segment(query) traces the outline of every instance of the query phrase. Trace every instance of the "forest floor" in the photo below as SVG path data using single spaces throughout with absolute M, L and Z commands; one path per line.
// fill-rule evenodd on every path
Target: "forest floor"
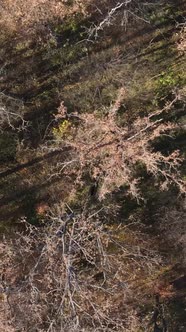
M 185 103 L 186 89 L 185 16 L 186 4 L 180 1 L 162 1 L 158 6 L 146 12 L 144 18 L 136 21 L 132 16 L 127 26 L 119 21 L 120 17 L 111 25 L 100 31 L 97 39 L 89 33 L 98 22 L 102 7 L 99 12 L 88 7 L 87 12 L 73 12 L 58 20 L 48 19 L 42 30 L 26 33 L 21 29 L 10 31 L 3 29 L 0 38 L 0 105 L 10 111 L 5 120 L 1 115 L 0 148 L 0 227 L 2 235 L 9 234 L 20 228 L 20 220 L 25 217 L 29 224 L 42 228 L 48 221 L 47 212 L 66 202 L 77 215 L 85 206 L 95 180 L 87 176 L 84 187 L 71 196 L 75 179 L 57 172 L 55 166 L 68 159 L 68 150 L 61 149 L 58 142 L 61 137 L 60 124 L 56 119 L 61 101 L 70 113 L 80 115 L 96 113 L 99 118 L 105 114 L 117 98 L 118 90 L 122 87 L 126 90 L 119 112 L 120 124 L 130 127 L 137 117 L 147 116 L 171 102 L 177 93 L 181 96 L 166 117 L 166 121 L 180 126 L 180 130 L 176 133 L 174 139 L 168 136 L 155 143 L 154 149 L 166 154 L 170 151 L 179 150 L 184 159 L 186 155 L 186 116 Z M 147 176 L 142 186 L 144 200 L 139 202 L 132 198 L 124 196 L 125 188 L 115 192 L 102 203 L 93 197 L 88 204 L 107 208 L 108 227 L 118 241 L 131 246 L 140 247 L 141 238 L 143 251 L 145 241 L 157 251 L 163 262 L 151 271 L 146 267 L 137 269 L 136 262 L 128 268 L 128 274 L 133 276 L 130 281 L 132 291 L 142 295 L 141 305 L 134 304 L 134 307 L 147 321 L 154 307 L 154 297 L 157 292 L 160 296 L 160 303 L 165 309 L 170 332 L 184 331 L 186 327 L 185 312 L 186 297 L 185 266 L 185 240 L 186 230 L 183 222 L 185 217 L 185 199 L 179 195 L 174 187 L 163 193 L 154 184 L 151 177 Z M 133 229 L 126 235 L 125 228 L 133 220 L 141 221 L 143 230 Z M 181 215 L 181 224 L 175 227 L 175 232 L 172 236 L 167 230 L 174 230 L 173 220 L 179 211 Z M 172 225 L 168 223 L 163 213 L 172 209 Z M 183 160 L 181 171 L 182 180 L 186 179 L 186 164 Z M 164 226 L 159 227 L 161 218 L 165 218 Z M 108 212 L 118 206 L 117 214 Z M 41 331 L 56 331 L 45 328 Z M 136 302 L 140 298 L 136 294 Z M 171 245 L 175 240 L 176 246 Z M 11 113 L 12 108 L 16 114 Z

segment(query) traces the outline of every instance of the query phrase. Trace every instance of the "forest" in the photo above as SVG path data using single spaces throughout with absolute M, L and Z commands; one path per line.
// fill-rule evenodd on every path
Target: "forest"
M 186 121 L 186 1 L 180 0 L 0 0 L 0 7 L 0 332 L 186 332 Z

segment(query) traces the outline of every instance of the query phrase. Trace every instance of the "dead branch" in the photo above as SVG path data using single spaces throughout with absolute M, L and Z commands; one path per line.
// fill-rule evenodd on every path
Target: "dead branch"
M 24 105 L 22 100 L 15 98 L 5 94 L 2 92 L 0 92 L 0 130 L 3 130 L 4 126 L 7 126 L 14 130 L 18 130 L 18 131 L 27 129 L 28 124 L 28 120 L 27 122 L 24 118 Z

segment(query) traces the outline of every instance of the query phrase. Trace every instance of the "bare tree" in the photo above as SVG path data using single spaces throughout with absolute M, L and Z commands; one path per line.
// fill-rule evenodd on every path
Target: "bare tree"
M 51 225 L 46 228 L 37 228 L 28 224 L 25 218 L 21 221 L 27 230 L 17 233 L 14 240 L 4 239 L 1 246 L 2 266 L 3 276 L 1 293 L 4 294 L 4 304 L 1 311 L 5 320 L 9 321 L 13 331 L 43 331 L 47 332 L 98 331 L 118 331 L 133 332 L 141 326 L 135 307 L 135 302 L 142 301 L 140 290 L 136 290 L 136 282 L 143 283 L 144 278 L 150 277 L 152 273 L 156 270 L 161 262 L 161 258 L 152 247 L 150 239 L 148 245 L 145 234 L 143 241 L 142 228 L 138 239 L 138 231 L 134 231 L 130 225 L 124 227 L 118 226 L 112 234 L 108 227 L 104 226 L 100 219 L 100 210 L 88 215 L 86 210 L 83 214 L 76 215 L 67 205 L 67 210 L 58 216 L 55 210 L 50 212 Z M 123 243 L 121 236 L 125 236 L 128 240 Z
M 69 134 L 64 135 L 60 131 L 56 141 L 57 147 L 62 146 L 67 146 L 72 152 L 72 157 L 73 163 L 61 167 L 61 171 L 65 170 L 65 174 L 69 174 L 75 170 L 76 174 L 76 183 L 80 182 L 84 173 L 89 172 L 94 179 L 99 178 L 99 199 L 103 198 L 108 193 L 118 189 L 124 185 L 127 187 L 127 193 L 138 199 L 142 198 L 139 188 L 141 179 L 137 175 L 136 171 L 140 166 L 145 167 L 146 171 L 153 176 L 154 180 L 161 190 L 165 190 L 171 185 L 176 185 L 182 193 L 185 192 L 185 182 L 181 177 L 179 170 L 182 160 L 179 151 L 176 150 L 167 155 L 153 149 L 152 144 L 155 140 L 164 136 L 172 136 L 176 130 L 176 125 L 172 123 L 166 123 L 164 120 L 164 114 L 171 111 L 174 104 L 180 97 L 177 93 L 174 99 L 170 102 L 166 104 L 164 108 L 156 111 L 145 117 L 139 117 L 131 124 L 124 126 L 120 126 L 118 121 L 117 112 L 121 105 L 126 90 L 122 88 L 119 92 L 116 101 L 108 111 L 107 116 L 96 115 L 96 113 L 83 115 L 73 114 L 68 115 L 67 110 L 62 103 L 59 109 L 58 118 L 65 119 L 69 124 L 68 128 Z M 73 116 L 80 121 L 79 125 L 73 126 Z M 60 168 L 60 164 L 58 164 L 58 171 Z

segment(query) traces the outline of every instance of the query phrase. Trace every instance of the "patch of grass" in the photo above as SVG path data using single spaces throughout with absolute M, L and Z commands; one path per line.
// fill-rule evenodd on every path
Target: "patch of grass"
M 182 86 L 184 82 L 184 77 L 178 71 L 174 71 L 170 69 L 167 69 L 167 71 L 163 71 L 160 75 L 156 81 L 156 89 L 157 97 L 160 98 L 165 96 L 169 94 L 174 88 L 178 88 Z

